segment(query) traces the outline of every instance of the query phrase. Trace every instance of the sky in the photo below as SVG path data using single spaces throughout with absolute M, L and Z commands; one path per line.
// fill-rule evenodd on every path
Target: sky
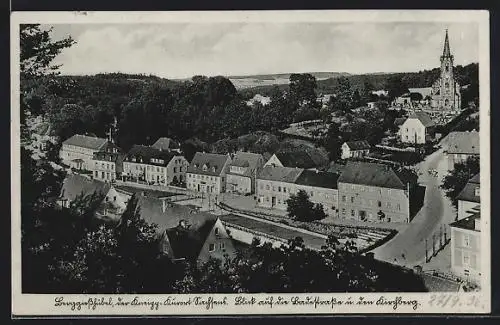
M 53 63 L 62 64 L 61 74 L 82 75 L 111 72 L 150 74 L 172 79 L 189 78 L 195 75 L 222 75 L 226 76 L 302 72 L 345 72 L 355 74 L 383 72 L 411 72 L 438 67 L 443 47 L 445 29 L 448 27 L 451 51 L 455 58 L 455 65 L 465 65 L 479 60 L 478 38 L 479 28 L 477 23 L 414 23 L 366 23 L 362 22 L 344 23 L 269 23 L 252 22 L 248 23 L 175 23 L 153 24 L 63 24 L 53 25 L 53 39 L 59 39 L 71 35 L 77 43 L 59 55 Z

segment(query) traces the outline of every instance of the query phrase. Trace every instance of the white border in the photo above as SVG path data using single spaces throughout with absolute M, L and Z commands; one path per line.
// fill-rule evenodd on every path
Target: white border
M 11 16 L 11 103 L 11 171 L 12 214 L 11 218 L 12 250 L 12 314 L 17 316 L 30 315 L 72 316 L 77 315 L 180 315 L 205 314 L 209 315 L 222 314 L 232 315 L 251 314 L 278 314 L 399 313 L 490 313 L 491 286 L 490 271 L 490 170 L 489 155 L 490 151 L 489 132 L 490 123 L 489 52 L 489 15 L 488 11 L 441 10 L 323 10 L 321 11 L 264 11 L 200 12 L 14 12 Z M 247 295 L 261 299 L 271 296 L 288 298 L 292 296 L 346 299 L 350 297 L 357 300 L 359 296 L 378 299 L 381 295 L 389 299 L 399 296 L 409 300 L 417 299 L 421 306 L 414 311 L 410 306 L 403 306 L 394 311 L 391 306 L 349 306 L 313 308 L 309 306 L 296 306 L 292 307 L 255 305 L 251 307 L 219 306 L 208 310 L 202 306 L 169 307 L 161 307 L 157 310 L 150 310 L 144 307 L 82 309 L 73 311 L 69 308 L 54 308 L 54 299 L 57 295 L 22 294 L 21 289 L 20 182 L 19 71 L 19 24 L 26 23 L 57 24 L 67 23 L 76 24 L 103 23 L 181 23 L 183 22 L 213 23 L 232 22 L 244 23 L 267 22 L 279 23 L 292 22 L 440 22 L 477 22 L 479 27 L 479 49 L 480 109 L 481 171 L 482 257 L 481 261 L 482 273 L 482 292 L 476 293 L 445 294 L 459 299 L 455 306 L 438 307 L 430 305 L 430 298 L 436 293 L 414 293 L 392 294 L 388 293 L 356 294 L 341 294 Z M 116 300 L 119 296 L 101 295 L 63 295 L 68 300 L 85 300 L 91 297 L 111 297 Z M 178 300 L 196 296 L 217 298 L 227 296 L 230 303 L 237 295 L 215 295 L 177 295 Z M 170 295 L 137 295 L 144 300 L 164 300 Z M 474 296 L 480 300 L 479 306 L 468 306 L 467 302 Z M 133 295 L 120 295 L 125 299 L 133 299 Z

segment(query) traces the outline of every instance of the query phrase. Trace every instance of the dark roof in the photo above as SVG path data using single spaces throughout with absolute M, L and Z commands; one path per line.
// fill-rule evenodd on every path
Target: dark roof
M 344 170 L 345 166 L 345 165 L 333 162 L 331 162 L 326 171 L 330 173 L 335 173 L 339 174 Z
M 324 172 L 309 170 L 303 170 L 302 172 L 296 180 L 294 184 L 325 188 L 337 189 L 337 182 L 339 175 L 335 173 Z
M 235 155 L 231 163 L 231 166 L 248 167 L 244 175 L 250 176 L 253 171 L 261 167 L 264 163 L 264 157 L 260 154 L 239 151 Z
M 475 193 L 476 188 L 479 187 L 480 182 L 479 181 L 479 174 L 478 174 L 471 178 L 462 190 L 457 197 L 458 200 L 481 203 L 480 202 L 480 196 L 476 196 Z
M 95 150 L 99 150 L 104 144 L 108 142 L 108 140 L 107 139 L 89 136 L 76 134 L 69 138 L 64 141 L 63 144 L 67 145 L 71 145 L 81 147 Z
M 401 118 L 395 118 L 394 124 L 397 126 L 402 125 L 406 120 L 407 119 L 403 117 Z
M 265 166 L 259 173 L 257 177 L 258 179 L 265 180 L 278 181 L 290 183 L 294 183 L 300 175 L 303 169 L 299 168 L 295 168 L 276 166 L 277 167 L 269 166 Z
M 217 218 L 212 219 L 208 219 L 202 224 L 197 227 L 190 226 L 187 229 L 180 225 L 174 228 L 167 229 L 166 232 L 170 246 L 173 252 L 174 258 L 197 259 L 202 248 L 210 232 L 213 228 Z
M 60 194 L 60 198 L 65 199 L 69 201 L 73 201 L 76 197 L 83 194 L 85 196 L 91 195 L 94 193 L 98 193 L 105 194 L 109 191 L 110 185 L 106 183 L 94 180 L 90 180 L 86 177 L 74 174 L 68 174 L 64 180 L 63 183 Z
M 446 141 L 446 151 L 451 154 L 474 154 L 479 155 L 480 151 L 480 144 L 479 133 L 476 131 L 469 132 L 452 132 L 447 136 Z
M 93 158 L 94 160 L 105 161 L 111 161 L 116 162 L 124 158 L 126 156 L 122 153 L 118 152 L 110 152 L 100 151 L 94 153 Z
M 180 147 L 178 143 L 175 141 L 167 137 L 160 137 L 151 147 L 162 150 L 177 149 Z
M 226 155 L 217 154 L 209 153 L 205 153 L 197 152 L 193 158 L 188 168 L 187 172 L 190 173 L 207 175 L 216 176 L 220 176 L 223 171 L 223 167 L 230 158 Z M 205 165 L 207 170 L 203 170 Z
M 388 188 L 400 189 L 404 189 L 407 187 L 391 167 L 383 164 L 363 162 L 347 162 L 344 170 L 340 176 L 337 182 L 365 185 Z
M 349 141 L 345 143 L 349 146 L 349 148 L 352 150 L 363 150 L 370 149 L 371 147 L 369 143 L 365 140 L 361 140 L 359 141 Z
M 311 168 L 316 166 L 315 162 L 307 152 L 303 151 L 297 151 L 293 152 L 279 152 L 275 153 L 275 154 L 284 167 Z
M 459 228 L 476 231 L 480 231 L 475 229 L 475 221 L 476 219 L 480 219 L 480 212 L 476 212 L 468 217 L 462 219 L 454 222 L 450 224 L 450 227 L 454 227 Z
M 416 111 L 418 112 L 414 112 L 407 118 L 410 119 L 418 119 L 424 126 L 425 127 L 431 127 L 435 126 L 435 124 L 432 120 L 430 116 L 426 113 L 421 111 Z
M 133 145 L 127 154 L 125 158 L 126 161 L 131 161 L 133 157 L 140 162 L 142 158 L 142 163 L 146 164 L 164 166 L 168 165 L 168 164 L 176 154 L 171 152 L 165 151 L 160 150 L 152 147 L 140 145 Z M 164 161 L 163 163 L 153 162 L 152 163 L 151 159 L 160 159 Z

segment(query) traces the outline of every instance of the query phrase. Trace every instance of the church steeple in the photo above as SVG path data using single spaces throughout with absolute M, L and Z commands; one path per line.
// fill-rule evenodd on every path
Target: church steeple
M 445 40 L 444 44 L 443 53 L 442 57 L 452 57 L 449 44 L 448 29 L 446 29 L 445 36 Z

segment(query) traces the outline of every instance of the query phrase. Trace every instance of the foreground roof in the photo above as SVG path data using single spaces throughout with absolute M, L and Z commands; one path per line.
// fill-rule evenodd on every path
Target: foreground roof
M 338 180 L 338 182 L 371 186 L 398 189 L 406 189 L 406 186 L 391 167 L 383 164 L 363 162 L 347 162 L 347 163 L 343 171 Z
M 479 133 L 476 131 L 472 131 L 470 132 L 452 132 L 447 136 L 446 141 L 446 149 L 448 153 L 453 154 L 472 154 L 479 155 L 480 151 L 480 144 Z
M 337 182 L 339 175 L 335 173 L 315 171 L 313 170 L 303 170 L 300 174 L 298 178 L 296 179 L 295 183 L 299 185 L 303 185 L 315 187 L 328 188 L 333 189 L 337 189 Z
M 111 186 L 107 183 L 101 182 L 95 180 L 91 180 L 83 176 L 74 174 L 70 174 L 64 179 L 60 194 L 60 198 L 65 199 L 69 201 L 73 201 L 77 197 L 81 195 L 86 196 L 96 193 L 106 194 L 109 190 Z
M 265 166 L 259 173 L 257 177 L 259 179 L 264 180 L 279 181 L 289 183 L 295 183 L 298 178 L 303 170 L 304 169 L 298 168 L 285 167 L 277 166 L 276 167 L 270 166 Z
M 62 143 L 65 145 L 69 145 L 81 147 L 89 149 L 98 150 L 108 141 L 107 139 L 90 136 L 76 134 L 71 137 L 67 139 Z
M 230 158 L 226 155 L 209 153 L 205 153 L 197 152 L 193 158 L 188 168 L 187 172 L 190 173 L 200 174 L 214 176 L 220 176 L 223 171 L 224 166 Z

